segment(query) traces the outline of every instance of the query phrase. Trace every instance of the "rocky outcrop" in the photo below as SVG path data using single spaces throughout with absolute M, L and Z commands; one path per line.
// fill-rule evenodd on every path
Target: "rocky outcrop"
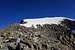
M 18 25 L 15 24 L 14 26 L 14 24 L 9 27 L 7 27 L 7 28 L 2 30 L 0 33 L 0 50 L 75 50 L 75 33 L 74 35 L 71 31 L 71 29 L 67 29 L 71 27 L 68 27 L 67 23 L 71 25 L 68 26 L 74 26 L 74 22 L 73 24 L 74 21 L 69 22 L 71 23 L 65 22 L 65 21 L 64 19 L 63 23 L 59 24 L 60 25 L 52 24 L 44 24 L 42 27 L 39 23 L 37 26 L 37 28 L 31 27 L 26 27 Z

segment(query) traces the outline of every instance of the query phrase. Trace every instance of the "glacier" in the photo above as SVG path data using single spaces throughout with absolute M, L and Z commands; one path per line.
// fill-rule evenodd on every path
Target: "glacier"
M 57 24 L 57 25 L 61 23 L 61 20 L 62 22 L 65 18 L 66 19 L 70 20 L 75 21 L 75 19 L 73 19 L 65 17 L 43 17 L 45 18 L 40 18 L 28 19 L 23 19 L 23 22 L 26 22 L 19 25 L 21 26 L 30 27 L 32 27 L 32 25 L 36 28 L 38 27 L 35 25 L 40 24 L 42 26 L 44 24 Z

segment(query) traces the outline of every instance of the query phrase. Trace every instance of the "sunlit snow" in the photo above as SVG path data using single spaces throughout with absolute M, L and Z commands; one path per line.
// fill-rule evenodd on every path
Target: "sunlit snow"
M 65 19 L 67 19 L 72 20 L 72 19 L 64 17 L 44 17 L 46 18 L 42 18 L 30 19 L 23 19 L 23 22 L 28 22 L 24 24 L 19 24 L 22 26 L 28 27 L 32 27 L 32 24 L 36 29 L 36 25 L 39 24 L 42 26 L 44 24 L 60 24 L 62 20 L 63 21 Z

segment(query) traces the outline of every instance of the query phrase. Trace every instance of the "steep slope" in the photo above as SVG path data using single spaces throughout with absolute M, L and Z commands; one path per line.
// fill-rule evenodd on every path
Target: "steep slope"
M 0 33 L 0 49 L 3 49 L 4 50 L 5 47 L 5 50 L 9 50 L 7 49 L 12 48 L 12 50 L 18 50 L 16 49 L 21 50 L 75 50 L 75 36 L 74 32 L 71 31 L 74 30 L 75 24 L 73 23 L 75 23 L 74 19 L 67 18 L 63 17 L 52 17 L 54 18 L 50 17 L 52 18 L 47 18 L 33 19 L 24 19 L 24 21 L 21 21 L 21 24 L 13 24 L 5 29 L 3 29 Z M 50 23 L 47 23 L 48 22 Z

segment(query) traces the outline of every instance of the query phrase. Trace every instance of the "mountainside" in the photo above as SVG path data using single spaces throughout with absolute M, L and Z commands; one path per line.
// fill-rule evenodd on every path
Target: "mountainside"
M 0 50 L 75 50 L 75 20 L 73 19 L 68 18 L 64 17 L 52 17 L 50 18 L 46 17 L 48 18 L 44 18 L 32 19 L 26 19 L 22 20 L 19 24 L 12 24 L 7 27 L 8 28 L 2 29 L 0 31 Z

